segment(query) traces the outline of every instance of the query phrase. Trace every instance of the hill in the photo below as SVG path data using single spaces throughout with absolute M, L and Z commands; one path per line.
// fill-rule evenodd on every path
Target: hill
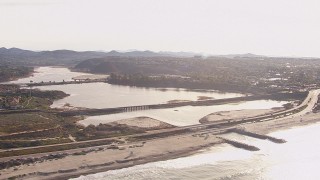
M 17 48 L 9 48 L 11 49 L 4 48 L 0 48 L 0 63 L 2 64 L 13 65 L 18 65 L 33 66 L 37 65 L 41 66 L 54 65 L 69 65 L 77 63 L 83 60 L 89 59 L 92 58 L 104 57 L 106 53 L 90 51 L 80 52 L 68 50 L 43 51 L 37 52 L 38 51 L 33 51 L 25 50 Z
M 168 56 L 177 57 L 191 57 L 195 54 L 190 53 L 176 52 L 178 53 L 172 52 L 158 52 L 160 53 L 149 51 L 138 51 L 136 50 L 128 52 L 121 52 L 113 50 L 109 52 L 93 51 L 80 51 L 65 50 L 43 51 L 35 51 L 25 50 L 17 48 L 9 48 L 9 49 L 2 47 L 0 50 L 0 64 L 11 65 L 39 66 L 56 66 L 60 65 L 67 66 L 72 66 L 84 60 L 97 58 L 108 57 L 170 57 Z

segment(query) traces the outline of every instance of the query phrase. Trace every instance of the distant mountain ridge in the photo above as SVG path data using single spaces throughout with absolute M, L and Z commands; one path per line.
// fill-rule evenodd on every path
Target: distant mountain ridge
M 80 52 L 68 50 L 43 51 L 35 51 L 25 50 L 17 48 L 0 48 L 0 63 L 5 64 L 9 64 L 32 65 L 67 65 L 76 63 L 80 61 L 92 58 L 96 58 L 105 57 L 104 53 L 99 52 L 89 51 Z
M 25 65 L 73 65 L 81 61 L 89 59 L 107 57 L 113 56 L 120 57 L 192 57 L 198 54 L 195 53 L 179 52 L 162 52 L 144 51 L 140 51 L 136 50 L 127 52 L 121 52 L 113 50 L 109 52 L 95 51 L 82 51 L 64 50 L 42 51 L 35 51 L 27 50 L 16 48 L 6 48 L 2 47 L 0 50 L 0 63 L 4 63 L 9 64 L 19 63 Z
M 138 50 L 127 52 L 121 52 L 113 50 L 104 54 L 107 56 L 118 56 L 135 57 L 151 57 L 164 56 L 168 56 L 168 55 L 160 53 L 158 53 L 150 51 L 136 51 Z
M 47 55 L 56 54 L 73 55 L 77 53 L 83 54 L 88 53 L 95 54 L 99 54 L 105 56 L 126 56 L 131 57 L 135 56 L 140 57 L 146 57 L 151 56 L 149 57 L 160 56 L 171 56 L 188 57 L 192 57 L 196 55 L 201 55 L 200 53 L 186 52 L 175 52 L 165 51 L 155 52 L 147 50 L 145 51 L 134 50 L 132 51 L 119 51 L 113 50 L 108 52 L 100 51 L 79 51 L 67 50 L 61 49 L 63 50 L 43 51 L 35 51 L 27 50 L 16 48 L 7 48 L 3 47 L 1 48 L 0 49 L 0 55 L 9 54 L 20 54 L 37 55 L 42 54 L 44 55 L 49 54 Z
M 249 53 L 245 54 L 214 55 L 205 55 L 204 53 L 184 52 L 175 52 L 165 51 L 155 52 L 146 50 L 146 51 L 133 50 L 131 51 L 119 51 L 113 50 L 108 52 L 100 51 L 82 51 L 64 50 L 42 51 L 35 51 L 27 50 L 16 48 L 8 48 L 2 47 L 0 50 L 0 64 L 16 64 L 30 66 L 57 66 L 61 65 L 66 66 L 73 66 L 84 60 L 99 58 L 110 57 L 141 57 L 145 58 L 150 57 L 177 57 L 181 58 L 204 57 L 213 57 L 231 59 L 254 59 L 254 58 L 263 60 L 264 58 L 268 58 L 268 56 L 258 55 Z
M 77 59 L 90 58 L 94 58 L 110 56 L 115 56 L 138 57 L 157 57 L 161 56 L 182 57 L 186 57 L 203 56 L 203 53 L 186 52 L 180 51 L 182 52 L 177 52 L 165 51 L 155 52 L 147 50 L 145 51 L 134 50 L 130 51 L 119 51 L 113 50 L 108 52 L 102 51 L 79 51 L 67 50 L 61 49 L 63 50 L 43 51 L 35 51 L 27 50 L 16 48 L 8 48 L 2 47 L 0 50 L 0 58 L 7 57 L 5 56 L 23 55 L 27 57 L 32 57 L 34 58 L 46 56 L 49 58 L 60 58 L 64 59 L 73 58 Z M 267 57 L 265 56 L 248 53 L 246 54 L 241 54 L 219 55 L 207 55 L 207 56 L 232 58 L 239 57 Z
M 236 54 L 220 55 L 213 55 L 213 57 L 218 57 L 233 58 L 264 58 L 269 56 L 259 55 L 258 55 L 250 53 L 245 53 L 247 54 Z

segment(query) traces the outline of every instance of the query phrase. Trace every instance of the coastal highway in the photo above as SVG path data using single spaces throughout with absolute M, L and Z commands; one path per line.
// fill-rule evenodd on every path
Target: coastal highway
M 0 151 L 0 153 L 5 152 L 11 152 L 32 149 L 34 150 L 39 149 L 46 147 L 54 147 L 72 144 L 74 145 L 79 144 L 84 144 L 92 142 L 107 141 L 117 141 L 126 139 L 131 138 L 141 139 L 142 141 L 154 138 L 163 138 L 167 137 L 171 135 L 176 135 L 190 133 L 198 133 L 205 132 L 209 131 L 215 134 L 218 134 L 224 132 L 229 129 L 233 128 L 237 125 L 249 123 L 257 123 L 262 121 L 281 120 L 282 118 L 286 118 L 295 116 L 301 116 L 312 111 L 318 100 L 318 97 L 320 93 L 320 89 L 315 90 L 311 90 L 303 102 L 298 106 L 288 110 L 271 113 L 266 115 L 247 118 L 239 120 L 229 121 L 220 121 L 212 122 L 204 124 L 199 124 L 187 126 L 158 130 L 151 131 L 144 133 L 125 136 L 111 138 L 107 138 L 76 142 L 72 142 L 68 143 L 40 146 L 33 147 L 19 148 L 4 150 Z M 85 147 L 85 148 L 60 151 L 40 153 L 32 156 L 46 155 L 60 152 L 69 152 L 67 153 L 78 151 L 84 149 L 89 149 L 94 147 Z M 8 157 L 4 158 L 0 158 L 0 161 L 5 161 L 14 158 L 30 157 L 32 155 L 26 155 L 24 156 Z M 107 146 L 106 145 L 94 146 L 97 147 Z
M 313 90 L 309 91 L 309 94 L 308 95 L 302 103 L 297 107 L 295 108 L 298 108 L 306 105 L 308 107 L 306 107 L 301 111 L 297 113 L 291 115 L 294 117 L 300 116 L 310 112 L 312 112 L 312 111 L 314 107 L 318 101 L 318 98 L 320 93 L 320 89 L 316 89 L 318 90 Z M 289 109 L 288 111 L 290 111 Z

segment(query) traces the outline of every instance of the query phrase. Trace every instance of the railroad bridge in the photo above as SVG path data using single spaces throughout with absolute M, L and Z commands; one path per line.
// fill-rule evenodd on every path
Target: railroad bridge
M 43 86 L 59 85 L 76 84 L 93 83 L 101 82 L 106 83 L 107 83 L 107 79 L 85 79 L 81 80 L 65 81 L 58 81 L 38 82 L 22 83 L 14 83 L 10 85 L 18 85 L 22 87 L 26 87 Z

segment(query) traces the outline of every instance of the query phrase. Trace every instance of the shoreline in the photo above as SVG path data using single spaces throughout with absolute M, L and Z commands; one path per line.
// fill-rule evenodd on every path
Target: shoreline
M 189 135 L 180 135 L 182 136 L 177 136 L 158 139 L 147 141 L 143 146 L 139 145 L 139 142 L 132 143 L 133 145 L 123 145 L 124 149 L 105 149 L 104 151 L 87 153 L 87 155 L 71 156 L 61 159 L 49 161 L 45 161 L 41 163 L 36 163 L 29 166 L 27 165 L 23 165 L 19 167 L 10 168 L 5 171 L 0 173 L 5 176 L 4 178 L 17 177 L 15 178 L 21 177 L 33 179 L 67 179 L 71 177 L 78 177 L 81 175 L 102 172 L 115 169 L 119 169 L 136 165 L 176 158 L 191 155 L 204 148 L 213 146 L 222 142 L 213 137 L 207 142 L 201 137 L 193 137 Z M 180 138 L 184 141 L 177 144 L 179 147 L 177 151 L 172 147 L 167 148 L 166 146 L 168 142 L 178 141 L 176 140 Z M 127 158 L 128 157 L 129 150 L 135 153 L 133 157 Z M 110 166 L 105 167 L 103 165 L 111 162 L 113 162 Z M 73 171 L 69 173 L 60 173 L 60 172 L 69 170 Z M 191 145 L 194 140 L 199 140 L 195 145 Z M 110 157 L 107 159 L 101 159 L 101 157 Z M 136 148 L 129 148 L 134 145 L 135 143 Z M 82 161 L 86 161 L 86 163 L 82 163 Z M 9 174 L 8 171 L 12 171 Z
M 138 158 L 134 164 L 129 164 L 117 165 L 113 167 L 103 167 L 99 169 L 89 171 L 84 173 L 79 176 L 79 174 L 78 173 L 74 174 L 59 176 L 54 177 L 53 179 L 58 178 L 64 180 L 62 179 L 79 178 L 77 177 L 93 174 L 114 170 L 132 167 L 138 165 L 155 162 L 162 161 L 179 158 L 190 156 L 199 153 L 198 151 L 202 150 L 206 148 L 213 147 L 213 146 L 222 144 L 224 142 L 214 142 L 216 143 L 211 143 L 207 145 L 203 145 L 182 150 L 168 153 L 168 154 L 163 156 L 162 154 Z
M 121 169 L 131 167 L 138 165 L 154 162 L 165 161 L 167 160 L 181 158 L 194 155 L 200 153 L 199 151 L 203 150 L 207 148 L 212 148 L 218 145 L 225 144 L 224 142 L 217 142 L 215 143 L 209 144 L 205 146 L 200 146 L 172 153 L 170 156 L 164 157 L 155 158 L 153 157 L 147 157 L 145 158 L 147 159 L 140 163 L 137 163 L 133 165 L 127 165 L 119 167 L 111 168 L 104 168 L 97 170 L 92 170 L 92 172 L 85 173 L 80 175 L 76 175 L 58 176 L 57 178 L 67 179 L 74 178 L 78 178 L 82 176 L 90 175 L 91 174 L 95 174 L 112 170 Z M 281 131 L 286 131 L 291 129 L 300 128 L 316 125 L 320 123 L 320 114 L 318 114 L 319 118 L 315 118 L 314 120 L 309 121 L 305 121 L 300 124 L 293 123 L 286 127 L 280 126 L 277 128 L 269 129 L 265 131 L 264 132 L 264 133 L 259 132 L 264 135 L 269 135 L 269 134 Z M 256 132 L 259 130 L 254 130 L 250 128 L 248 129 L 252 130 L 249 132 Z
M 186 134 L 174 134 L 164 137 L 159 137 L 146 140 L 138 140 L 125 142 L 124 144 L 117 144 L 115 149 L 110 145 L 97 146 L 86 148 L 87 149 L 102 148 L 101 151 L 94 150 L 87 153 L 74 155 L 68 155 L 67 157 L 59 159 L 57 158 L 29 164 L 22 165 L 0 170 L 0 179 L 4 178 L 5 179 L 12 177 L 27 179 L 67 179 L 73 177 L 79 177 L 80 175 L 91 174 L 143 164 L 151 162 L 161 161 L 193 155 L 206 148 L 215 146 L 224 142 L 217 138 L 220 134 L 215 134 L 211 132 L 216 130 L 214 127 L 213 129 L 199 130 L 195 130 Z M 232 126 L 236 128 L 244 128 L 249 131 L 264 134 L 294 127 L 308 125 L 315 122 L 318 122 L 320 118 L 320 113 L 313 113 L 309 114 L 304 114 L 303 118 L 307 120 L 301 121 L 300 117 L 290 118 L 292 117 L 281 118 L 269 121 Z M 37 154 L 31 154 L 24 157 L 30 157 L 37 156 Z M 79 152 L 79 149 L 74 149 L 73 152 Z
M 196 88 L 172 86 L 155 86 L 149 85 L 151 86 L 145 85 L 147 86 L 138 85 L 124 84 L 118 83 L 120 84 L 115 83 L 111 83 L 107 81 L 108 84 L 116 86 L 122 86 L 135 88 L 150 89 L 159 90 L 157 91 L 172 90 L 184 91 L 189 92 L 187 91 L 194 92 L 211 92 L 224 94 L 225 93 L 241 94 L 241 95 L 246 96 L 255 95 L 260 93 L 255 93 L 244 91 L 227 90 L 221 90 L 210 88 Z M 81 70 L 68 67 L 64 67 L 70 70 L 72 72 L 85 73 L 93 75 L 106 75 L 110 76 L 110 74 L 94 73 L 85 71 L 81 71 Z
M 142 164 L 184 157 L 199 153 L 200 150 L 218 145 L 223 143 L 222 141 L 216 138 L 216 135 L 211 135 L 210 131 L 205 133 L 197 132 L 181 135 L 177 135 L 156 139 L 146 140 L 146 143 L 141 147 L 133 148 L 129 148 L 130 144 L 137 144 L 142 143 L 141 141 L 133 142 L 129 144 L 124 144 L 125 149 L 111 150 L 107 149 L 101 152 L 92 152 L 82 156 L 73 156 L 51 161 L 45 161 L 42 163 L 37 163 L 30 166 L 31 167 L 36 166 L 35 171 L 32 172 L 38 172 L 38 175 L 26 176 L 25 178 L 36 179 L 66 179 L 79 177 L 82 175 L 94 174 L 111 170 L 120 169 Z M 320 120 L 320 113 L 309 113 L 304 116 L 305 120 L 301 122 L 299 117 L 282 119 L 273 121 L 269 121 L 236 126 L 236 128 L 244 128 L 248 131 L 263 134 L 269 134 L 273 132 L 291 129 L 291 128 L 307 126 L 315 124 Z M 26 165 L 22 165 L 16 170 L 11 169 L 13 174 L 9 173 L 13 176 L 18 174 L 19 170 L 27 170 L 26 173 L 35 168 L 28 169 Z M 126 159 L 130 151 L 134 152 L 135 156 Z M 164 145 L 175 143 L 175 147 L 163 147 Z M 54 171 L 57 172 L 50 175 L 39 175 Z M 86 163 L 87 167 L 82 169 L 79 167 Z M 108 157 L 112 156 L 114 158 L 100 158 L 103 157 Z M 51 170 L 53 166 L 57 170 Z M 73 171 L 71 172 L 67 172 L 68 169 Z M 208 140 L 205 136 L 209 136 Z M 66 174 L 62 172 L 66 170 Z M 60 174 L 58 172 L 60 168 Z M 111 164 L 107 163 L 114 162 Z M 156 150 L 158 148 L 161 150 Z
M 0 84 L 10 84 L 14 81 L 16 81 L 20 79 L 31 77 L 34 75 L 35 72 L 36 74 L 35 67 L 31 67 L 34 69 L 32 71 L 27 74 L 23 76 L 17 77 L 13 77 L 4 81 L 0 81 Z
M 186 91 L 203 92 L 213 92 L 211 91 L 218 93 L 233 93 L 246 95 L 261 94 L 258 92 L 249 92 L 242 90 L 234 90 L 230 89 L 224 90 L 221 89 L 221 90 L 210 88 L 194 88 L 186 86 L 176 86 L 172 85 L 168 86 L 158 85 L 142 85 L 126 83 L 115 83 L 107 82 L 112 85 L 123 86 L 133 87 L 142 88 L 147 88 L 160 89 L 158 90 L 165 89 L 182 89 Z M 97 73 L 86 71 L 82 71 L 81 69 L 66 67 L 67 68 L 71 71 L 73 72 L 86 73 L 94 75 L 109 75 L 111 74 L 103 73 Z M 264 91 L 261 93 L 265 93 Z

